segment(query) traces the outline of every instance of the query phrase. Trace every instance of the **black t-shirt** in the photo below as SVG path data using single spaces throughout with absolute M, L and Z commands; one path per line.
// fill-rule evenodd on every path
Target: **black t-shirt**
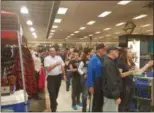
M 70 62 L 71 61 L 67 60 L 68 64 L 65 65 L 65 69 L 68 70 L 70 69 L 69 64 L 70 66 Z
M 72 65 L 74 69 L 77 69 L 79 65 L 80 61 L 81 60 L 71 60 L 69 64 L 69 66 Z M 76 71 L 72 73 L 76 74 L 79 73 L 77 72 L 79 71 Z
M 117 62 L 118 67 L 120 70 L 121 68 L 123 73 L 126 72 L 130 71 L 130 68 L 124 63 L 125 62 L 120 59 L 118 59 Z M 122 77 L 123 81 L 123 85 L 126 86 L 130 85 L 131 87 L 133 84 L 133 76 L 131 75 L 123 78 Z

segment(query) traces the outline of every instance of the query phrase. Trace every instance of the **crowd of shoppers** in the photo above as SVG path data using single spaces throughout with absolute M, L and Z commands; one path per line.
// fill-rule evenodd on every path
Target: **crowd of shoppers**
M 50 106 L 52 112 L 56 111 L 58 105 L 57 100 L 59 92 L 59 89 L 61 85 L 61 80 L 64 79 L 66 83 L 66 91 L 70 91 L 70 84 L 72 87 L 71 91 L 72 107 L 73 110 L 77 110 L 79 105 L 81 107 L 83 112 L 87 112 L 87 103 L 88 99 L 92 102 L 92 112 L 99 112 L 106 111 L 115 112 L 119 111 L 121 112 L 125 112 L 130 110 L 130 103 L 132 99 L 133 89 L 133 75 L 140 75 L 144 72 L 149 68 L 153 66 L 153 60 L 149 61 L 143 68 L 137 69 L 134 62 L 134 57 L 131 49 L 127 48 L 121 48 L 113 46 L 107 46 L 103 44 L 98 44 L 96 48 L 84 48 L 84 50 L 78 50 L 74 48 L 72 49 L 58 50 L 54 47 L 49 47 L 48 51 L 41 55 L 41 59 L 45 68 L 47 77 L 47 86 L 50 98 Z M 94 97 L 92 98 L 87 98 L 89 97 Z

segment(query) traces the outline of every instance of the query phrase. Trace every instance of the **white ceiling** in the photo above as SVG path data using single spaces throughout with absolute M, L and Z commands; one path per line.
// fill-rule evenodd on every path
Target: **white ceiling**
M 95 32 L 100 31 L 101 33 L 93 36 L 93 40 L 95 38 L 105 37 L 101 39 L 96 39 L 96 41 L 118 41 L 117 38 L 119 34 L 115 34 L 115 32 L 119 32 L 123 33 L 123 31 L 124 25 L 117 27 L 116 28 L 115 24 L 132 20 L 132 18 L 142 14 L 147 14 L 148 16 L 144 18 L 137 20 L 133 20 L 136 25 L 136 27 L 134 33 L 136 33 L 149 34 L 153 32 L 153 8 L 142 7 L 149 3 L 149 1 L 133 1 L 128 4 L 123 6 L 119 5 L 117 5 L 118 1 L 61 1 L 60 7 L 64 7 L 69 9 L 68 10 L 65 15 L 56 15 L 56 18 L 61 18 L 62 22 L 58 24 L 52 24 L 54 25 L 58 25 L 58 27 L 56 31 L 51 39 L 48 39 L 45 37 L 51 9 L 52 2 L 50 1 L 17 1 L 19 2 L 11 1 L 2 1 L 2 10 L 4 10 L 17 13 L 20 15 L 21 23 L 23 27 L 24 31 L 24 34 L 27 38 L 29 42 L 33 41 L 37 42 L 48 41 L 46 42 L 53 41 L 62 41 L 68 36 L 76 31 L 78 31 L 80 27 L 85 27 L 87 28 L 83 30 L 73 36 L 66 41 L 86 41 L 90 40 L 88 38 L 84 40 L 79 40 L 79 38 L 82 38 L 91 34 L 95 34 Z M 35 40 L 31 33 L 27 24 L 26 26 L 26 20 L 30 18 L 33 21 L 36 31 L 38 38 L 36 39 Z M 19 13 L 21 5 L 26 5 L 28 8 L 30 12 L 28 16 L 24 16 Z M 111 11 L 113 12 L 109 15 L 103 18 L 99 18 L 98 15 L 99 15 L 104 11 Z M 97 22 L 90 26 L 85 24 L 92 20 L 94 20 Z M 139 27 L 142 25 L 146 25 L 144 24 L 151 24 L 151 26 L 143 28 Z M 103 31 L 104 28 L 108 28 L 109 27 L 113 29 L 107 31 Z M 152 30 L 152 31 L 148 32 L 146 31 L 148 30 Z M 107 37 L 106 35 L 112 35 Z

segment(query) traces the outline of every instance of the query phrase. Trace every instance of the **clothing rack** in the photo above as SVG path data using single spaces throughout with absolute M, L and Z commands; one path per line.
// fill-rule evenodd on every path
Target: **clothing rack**
M 22 50 L 22 46 L 21 48 L 22 44 L 22 36 L 20 34 L 20 24 L 18 15 L 17 15 L 13 13 L 2 11 L 1 12 L 1 20 L 2 26 L 1 30 L 2 28 L 1 34 L 4 30 L 5 34 L 6 32 L 10 33 L 8 32 L 12 31 L 18 35 L 16 35 L 17 39 L 17 43 L 19 50 L 20 63 L 21 67 L 22 83 L 23 84 L 24 96 L 25 109 L 26 113 L 28 111 L 27 104 L 27 100 L 26 89 L 25 85 L 24 70 L 23 59 L 22 55 L 23 57 Z M 8 41 L 10 40 L 7 40 L 13 37 L 7 34 L 6 33 L 4 37 L 3 35 L 1 36 L 3 40 L 3 37 L 5 41 L 3 41 L 7 44 L 9 43 Z M 11 20 L 13 20 L 13 19 L 17 21 L 14 23 L 13 24 Z M 6 16 L 8 20 L 7 21 L 9 22 L 6 22 Z M 10 28 L 10 30 L 8 26 L 12 26 Z M 13 38 L 15 38 L 14 36 Z

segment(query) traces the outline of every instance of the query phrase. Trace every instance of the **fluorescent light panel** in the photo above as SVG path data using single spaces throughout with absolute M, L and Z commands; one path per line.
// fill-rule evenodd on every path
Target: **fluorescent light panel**
M 131 2 L 131 0 L 123 0 L 117 3 L 119 5 L 125 5 Z
M 34 32 L 31 34 L 34 36 L 36 36 L 36 33 Z
M 98 16 L 99 17 L 104 17 L 112 13 L 110 12 L 112 11 L 105 11 Z
M 152 30 L 148 30 L 145 32 L 150 32 L 154 30 Z
M 97 21 L 91 21 L 87 23 L 87 25 L 91 25 L 95 23 Z
M 55 32 L 55 30 L 51 30 L 51 32 Z
M 28 14 L 29 12 L 27 7 L 23 6 L 22 8 L 21 6 L 20 12 L 23 14 Z
M 97 34 L 102 33 L 99 31 L 94 34 Z
M 88 35 L 91 36 L 93 36 L 93 34 Z
M 57 23 L 61 23 L 62 19 L 55 19 L 54 22 Z
M 49 36 L 49 39 L 53 38 L 51 37 L 53 36 Z
M 29 19 L 26 23 L 28 24 L 26 25 L 33 25 L 32 21 L 30 20 Z
M 112 28 L 105 28 L 104 31 L 110 30 Z
M 58 28 L 58 26 L 54 25 L 53 24 L 52 28 Z
M 122 22 L 115 25 L 116 26 L 120 26 L 125 24 L 125 22 Z
M 115 34 L 120 34 L 120 32 L 115 32 Z
M 62 8 L 62 7 L 58 9 L 58 13 L 56 14 L 66 14 L 66 13 L 68 9 L 69 8 Z
M 146 24 L 144 25 L 140 26 L 142 27 L 147 27 L 152 25 L 150 24 Z
M 143 18 L 147 16 L 146 14 L 142 14 L 140 15 L 135 17 L 132 19 L 137 20 Z
M 37 35 L 34 35 L 35 40 L 37 37 Z
M 36 30 L 32 27 L 30 27 L 30 31 L 33 32 Z
M 74 34 L 71 34 L 71 36 L 74 36 Z
M 81 27 L 80 30 L 83 30 L 87 27 Z
M 84 39 L 88 38 L 88 36 L 85 36 Z
M 75 31 L 74 33 L 79 33 L 79 31 Z

